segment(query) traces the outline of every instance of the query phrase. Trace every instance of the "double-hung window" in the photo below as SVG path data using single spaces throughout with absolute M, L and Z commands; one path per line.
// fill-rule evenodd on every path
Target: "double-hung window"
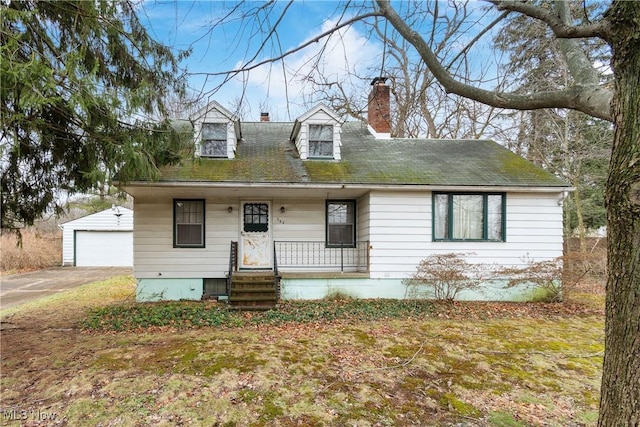
M 201 248 L 205 247 L 205 243 L 204 239 L 205 233 L 205 200 L 177 199 L 174 202 L 174 247 L 195 248 Z
M 465 240 L 478 241 L 505 241 L 505 203 L 506 197 L 504 193 L 433 193 L 433 238 L 437 241 Z
M 200 155 L 204 157 L 227 157 L 227 123 L 202 123 L 201 140 L 201 148 Z
M 309 158 L 334 158 L 333 147 L 333 125 L 317 125 L 309 124 Z
M 326 206 L 326 246 L 342 246 L 355 247 L 355 220 L 356 202 L 352 200 L 328 200 Z

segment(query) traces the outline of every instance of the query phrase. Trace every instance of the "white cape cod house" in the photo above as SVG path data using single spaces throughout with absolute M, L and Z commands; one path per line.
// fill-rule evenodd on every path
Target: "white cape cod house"
M 272 305 L 276 299 L 317 299 L 336 292 L 364 298 L 402 298 L 407 294 L 403 280 L 415 272 L 417 264 L 430 254 L 457 252 L 467 254 L 470 262 L 502 266 L 522 266 L 526 260 L 543 261 L 563 255 L 562 215 L 563 193 L 569 190 L 566 183 L 490 140 L 390 139 L 388 125 L 389 87 L 376 81 L 369 103 L 369 123 L 344 122 L 326 106 L 319 105 L 293 122 L 271 122 L 265 113 L 260 122 L 241 122 L 215 101 L 193 117 L 196 157 L 163 169 L 159 181 L 131 181 L 123 187 L 135 199 L 134 238 L 134 274 L 137 281 L 137 300 L 144 301 L 166 299 L 201 299 L 203 295 L 229 299 L 237 305 Z M 492 282 L 484 293 L 460 293 L 462 299 L 516 300 L 526 298 L 523 290 L 502 288 Z

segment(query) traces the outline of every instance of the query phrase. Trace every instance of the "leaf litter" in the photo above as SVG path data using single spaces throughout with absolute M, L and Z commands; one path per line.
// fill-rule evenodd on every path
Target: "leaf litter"
M 365 321 L 358 315 L 301 321 L 255 322 L 259 315 L 247 314 L 238 326 L 186 328 L 171 326 L 141 328 L 120 332 L 82 331 L 79 326 L 90 312 L 89 305 L 62 300 L 11 315 L 9 321 L 19 327 L 2 331 L 2 409 L 49 411 L 58 415 L 54 423 L 31 418 L 22 425 L 166 425 L 291 426 L 295 425 L 570 426 L 596 425 L 603 345 L 602 306 L 575 302 L 550 304 L 476 303 L 433 304 L 428 314 L 382 317 Z M 102 288 L 122 287 L 130 290 L 131 284 L 116 283 L 93 287 L 98 299 Z M 102 305 L 123 303 L 121 296 L 102 299 Z M 324 301 L 325 307 L 349 305 Z

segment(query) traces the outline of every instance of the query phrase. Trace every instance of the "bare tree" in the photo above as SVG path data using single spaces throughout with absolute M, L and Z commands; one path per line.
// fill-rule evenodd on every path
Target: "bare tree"
M 358 22 L 368 22 L 383 19 L 414 49 L 434 77 L 446 92 L 477 101 L 495 108 L 521 110 L 564 108 L 580 111 L 590 116 L 614 123 L 614 138 L 605 198 L 608 224 L 608 267 L 605 352 L 602 382 L 599 426 L 640 426 L 640 296 L 640 169 L 640 80 L 637 75 L 640 65 L 640 2 L 617 0 L 580 20 L 573 20 L 566 1 L 554 1 L 552 7 L 520 1 L 488 0 L 503 18 L 507 14 L 520 14 L 530 21 L 543 23 L 558 40 L 558 46 L 566 61 L 571 80 L 569 86 L 537 91 L 510 91 L 504 88 L 488 88 L 485 82 L 469 80 L 449 66 L 448 58 L 439 56 L 430 43 L 432 33 L 417 31 L 411 24 L 411 16 L 427 2 L 413 2 L 400 15 L 389 0 L 376 0 L 375 4 L 349 2 L 338 12 L 339 18 L 331 28 L 287 51 L 280 49 L 277 27 L 286 14 L 290 2 L 276 10 L 272 1 L 243 17 L 262 29 L 255 32 L 263 40 L 240 68 L 220 74 L 234 76 L 275 61 L 281 61 L 289 55 L 321 41 Z M 601 85 L 598 73 L 578 39 L 602 40 L 612 53 L 613 85 Z M 458 8 L 458 2 L 450 2 L 447 7 Z M 276 46 L 276 52 L 267 51 L 266 46 Z M 276 14 L 267 19 L 270 10 Z M 460 54 L 469 54 L 463 47 Z
M 471 138 L 494 137 L 503 133 L 508 121 L 516 123 L 502 114 L 502 109 L 491 107 L 460 96 L 446 94 L 422 59 L 418 56 L 407 41 L 396 32 L 388 28 L 384 20 L 375 19 L 369 26 L 370 39 L 383 47 L 374 64 L 368 67 L 350 71 L 347 75 L 327 75 L 321 67 L 314 67 L 313 71 L 300 77 L 311 89 L 313 96 L 307 103 L 308 108 L 318 101 L 325 102 L 340 114 L 360 120 L 366 120 L 367 95 L 372 77 L 384 76 L 391 89 L 391 133 L 392 137 Z M 471 67 L 468 58 L 453 47 L 459 44 L 460 33 L 471 18 L 472 12 L 464 2 L 453 12 L 438 6 L 438 2 L 426 2 L 422 8 L 406 14 L 410 17 L 409 25 L 417 31 L 430 33 L 429 44 L 437 55 L 447 59 L 448 66 L 467 78 L 471 76 Z M 401 3 L 401 7 L 410 8 L 415 7 L 412 3 Z M 501 116 L 500 125 L 496 126 L 497 116 Z
M 640 129 L 640 107 L 637 101 L 640 94 L 640 81 L 637 76 L 640 65 L 640 2 L 614 1 L 602 15 L 583 24 L 577 24 L 570 18 L 567 1 L 556 1 L 552 9 L 515 1 L 491 1 L 498 9 L 522 14 L 546 24 L 559 40 L 560 48 L 567 61 L 574 85 L 560 89 L 527 93 L 501 93 L 480 88 L 457 79 L 447 70 L 422 37 L 413 31 L 387 0 L 377 0 L 379 10 L 389 21 L 418 51 L 445 90 L 497 107 L 524 110 L 547 108 L 571 108 L 613 122 L 615 127 L 613 147 L 606 193 L 608 228 L 608 279 L 607 283 L 605 353 L 602 381 L 599 426 L 640 425 L 640 322 L 640 236 L 640 144 L 638 140 Z M 596 71 L 578 41 L 579 38 L 594 38 L 604 40 L 611 50 L 614 75 L 614 89 L 601 85 Z
M 570 236 L 576 230 L 580 239 L 580 250 L 586 251 L 585 233 L 587 227 L 597 228 L 605 224 L 603 191 L 611 148 L 612 131 L 608 122 L 588 116 L 581 112 L 565 109 L 556 108 L 520 112 L 520 129 L 511 145 L 517 145 L 520 154 L 551 172 L 566 179 L 576 189 L 568 195 L 565 205 L 565 235 Z M 525 15 L 512 14 L 506 18 L 503 28 L 494 37 L 496 49 L 509 55 L 508 61 L 502 67 L 506 80 L 514 91 L 522 93 L 535 90 L 557 90 L 573 84 L 566 60 L 560 48 L 560 40 L 556 39 L 547 25 L 540 21 L 532 22 Z M 583 39 L 579 41 L 589 61 L 594 64 L 607 64 L 610 60 L 610 54 L 602 40 Z M 576 2 L 569 5 L 573 16 L 587 16 L 584 11 L 592 12 L 600 6 L 596 4 L 584 5 Z M 604 66 L 600 75 L 600 82 L 607 83 L 611 78 Z M 544 5 L 543 0 L 537 0 L 537 4 Z

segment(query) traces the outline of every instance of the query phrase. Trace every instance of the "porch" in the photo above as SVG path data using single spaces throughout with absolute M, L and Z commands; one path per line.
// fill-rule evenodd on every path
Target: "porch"
M 252 309 L 257 310 L 274 308 L 280 297 L 280 279 L 303 278 L 321 279 L 342 278 L 368 278 L 369 264 L 369 253 L 370 245 L 369 241 L 357 241 L 353 244 L 328 246 L 324 241 L 273 241 L 273 268 L 256 271 L 239 269 L 238 265 L 239 252 L 238 241 L 231 241 L 227 279 L 227 293 L 231 305 L 239 309 Z
M 273 258 L 272 267 L 263 270 L 273 270 L 275 276 L 288 273 L 305 273 L 305 275 L 315 275 L 321 273 L 369 273 L 370 241 L 357 241 L 353 244 L 335 245 L 328 246 L 324 241 L 273 241 Z M 231 241 L 229 255 L 229 276 L 239 270 L 239 246 L 237 241 Z
M 357 241 L 352 244 L 328 245 L 323 241 L 274 241 L 274 269 L 280 273 L 290 272 L 305 273 L 335 272 L 346 273 L 367 273 L 369 269 L 370 241 Z

